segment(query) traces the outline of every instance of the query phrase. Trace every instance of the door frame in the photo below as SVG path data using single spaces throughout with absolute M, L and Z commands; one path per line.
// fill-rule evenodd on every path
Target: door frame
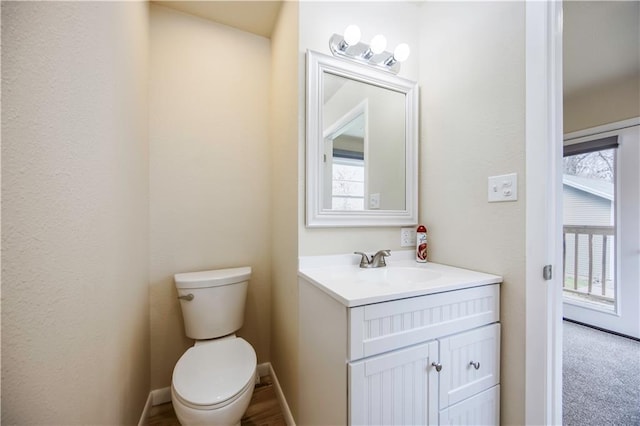
M 562 296 L 561 278 L 562 262 L 562 243 L 557 237 L 562 229 L 561 168 L 563 136 L 562 121 L 562 0 L 538 1 L 527 0 L 525 4 L 525 55 L 526 89 L 525 136 L 526 196 L 525 333 L 525 424 L 560 425 L 562 421 Z M 543 278 L 544 265 L 551 265 L 554 272 L 551 281 Z

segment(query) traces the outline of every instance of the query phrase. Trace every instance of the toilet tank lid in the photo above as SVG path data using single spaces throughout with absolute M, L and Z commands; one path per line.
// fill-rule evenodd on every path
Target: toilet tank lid
M 194 288 L 200 288 L 220 286 L 232 284 L 247 281 L 250 277 L 252 271 L 250 267 L 233 268 L 184 273 L 175 274 L 174 278 L 177 289 Z

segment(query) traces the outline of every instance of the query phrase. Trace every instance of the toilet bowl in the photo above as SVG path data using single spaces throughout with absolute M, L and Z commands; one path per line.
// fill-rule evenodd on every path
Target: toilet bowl
M 182 425 L 238 425 L 250 402 L 256 381 L 257 359 L 253 347 L 245 340 L 235 336 L 234 332 L 242 326 L 248 281 L 251 273 L 251 267 L 238 268 L 178 274 L 174 276 L 187 336 L 196 340 L 195 344 L 182 355 L 173 370 L 171 389 L 172 402 L 177 418 Z
M 203 342 L 199 342 L 184 353 L 176 365 L 173 372 L 171 391 L 173 406 L 179 421 L 183 425 L 233 425 L 240 424 L 240 420 L 249 405 L 256 380 L 256 354 L 250 344 L 241 338 L 233 337 Z

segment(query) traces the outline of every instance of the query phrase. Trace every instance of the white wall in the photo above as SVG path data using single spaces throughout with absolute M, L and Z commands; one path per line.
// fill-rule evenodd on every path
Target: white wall
M 299 122 L 304 123 L 306 102 L 305 93 L 305 55 L 307 48 L 330 56 L 329 39 L 333 33 L 342 34 L 347 25 L 356 24 L 361 28 L 363 42 L 369 42 L 377 33 L 383 33 L 388 41 L 388 50 L 392 50 L 398 44 L 402 42 L 408 43 L 413 52 L 407 61 L 402 64 L 399 75 L 416 81 L 418 77 L 419 27 L 418 4 L 405 2 L 323 2 L 300 2 L 299 25 Z M 305 152 L 305 128 L 300 126 L 299 140 L 300 166 L 298 179 L 300 183 L 299 196 L 299 255 L 309 255 L 339 253 L 347 253 L 355 251 L 376 251 L 380 249 L 400 249 L 400 227 L 370 228 L 312 229 L 305 227 L 304 156 Z
M 524 424 L 525 310 L 525 161 L 525 99 L 524 2 L 428 2 L 423 4 L 420 15 L 420 78 L 421 98 L 420 217 L 429 230 L 430 257 L 433 261 L 502 275 L 505 279 L 501 289 L 501 313 L 502 329 L 501 396 L 502 424 Z M 518 202 L 487 203 L 487 176 L 518 172 Z
M 140 2 L 2 2 L 2 310 L 2 424 L 129 424 L 137 422 L 149 391 L 148 209 L 147 76 L 147 5 Z
M 251 343 L 258 355 L 258 362 L 269 361 L 271 309 L 271 251 L 270 172 L 268 134 L 270 67 L 270 45 L 268 39 L 153 4 L 150 9 L 150 218 L 151 389 L 169 386 L 174 365 L 193 340 L 185 338 L 181 312 L 173 280 L 174 273 L 243 266 L 251 266 L 253 270 L 248 292 L 244 325 L 239 334 Z

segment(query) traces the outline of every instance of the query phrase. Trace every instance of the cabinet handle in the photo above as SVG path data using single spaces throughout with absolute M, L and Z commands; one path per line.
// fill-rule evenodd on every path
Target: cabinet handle
M 439 372 L 442 370 L 442 364 L 436 362 L 432 362 L 431 364 L 434 368 L 435 366 L 436 371 Z
M 477 371 L 480 367 L 480 362 L 478 362 L 470 361 L 469 365 L 474 367 Z

